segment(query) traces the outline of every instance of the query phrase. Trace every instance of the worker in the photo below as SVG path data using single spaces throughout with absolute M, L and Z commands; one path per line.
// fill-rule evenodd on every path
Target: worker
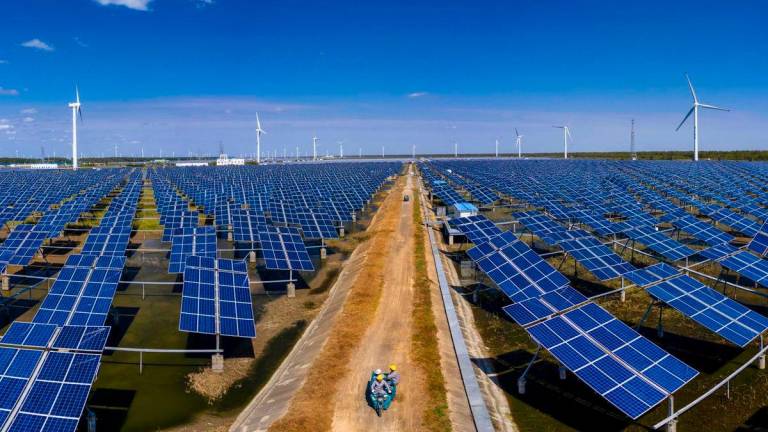
M 394 364 L 390 364 L 389 367 L 389 372 L 387 375 L 387 381 L 389 381 L 392 385 L 397 386 L 399 383 L 401 377 L 399 372 L 397 370 L 397 366 Z
M 387 393 L 391 393 L 391 388 L 388 382 L 384 378 L 384 374 L 378 374 L 375 379 L 370 386 L 371 394 L 375 396 L 381 396 Z

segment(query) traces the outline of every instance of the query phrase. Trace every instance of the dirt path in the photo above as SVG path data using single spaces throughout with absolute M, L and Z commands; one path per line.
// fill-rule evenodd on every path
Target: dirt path
M 404 202 L 400 200 L 400 219 L 397 229 L 393 232 L 388 247 L 382 300 L 376 312 L 373 323 L 367 330 L 361 346 L 357 347 L 349 364 L 353 372 L 340 382 L 333 422 L 333 431 L 394 431 L 417 430 L 423 407 L 415 390 L 419 387 L 419 379 L 414 372 L 417 368 L 411 362 L 409 354 L 411 335 L 411 320 L 413 289 L 413 263 L 414 229 L 412 217 L 412 201 Z M 396 363 L 402 372 L 402 377 L 397 398 L 389 410 L 379 419 L 365 402 L 364 391 L 372 370 L 378 368 L 385 369 L 390 362 Z M 413 196 L 413 185 L 411 176 L 407 176 L 407 183 L 403 193 Z

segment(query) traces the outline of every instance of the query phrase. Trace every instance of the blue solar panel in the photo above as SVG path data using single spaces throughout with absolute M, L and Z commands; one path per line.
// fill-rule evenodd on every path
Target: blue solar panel
M 265 261 L 266 269 L 283 270 L 290 270 L 313 271 L 314 268 L 304 243 L 297 230 L 293 228 L 266 226 L 266 230 L 259 232 L 259 242 Z
M 324 211 L 305 208 L 296 212 L 296 218 L 301 227 L 304 238 L 309 239 L 329 239 L 338 238 L 338 234 L 332 220 L 330 214 Z
M 671 260 L 676 261 L 694 255 L 695 251 L 657 231 L 652 227 L 641 226 L 623 232 L 633 240 L 643 244 L 650 249 Z
M 636 419 L 659 403 L 697 375 L 696 371 L 656 346 L 594 303 L 588 304 L 533 326 L 528 329 L 534 339 L 590 387 L 631 418 Z
M 215 258 L 217 253 L 216 234 L 214 227 L 210 226 L 186 228 L 177 229 L 172 237 L 172 244 L 170 253 L 169 268 L 168 273 L 183 273 L 186 258 L 191 255 Z
M 709 259 L 717 261 L 726 256 L 731 255 L 739 251 L 739 249 L 729 244 L 721 244 L 699 251 L 698 253 L 703 256 Z
M 526 326 L 534 322 L 552 315 L 587 301 L 587 298 L 577 291 L 570 287 L 567 287 L 545 294 L 540 297 L 527 300 L 509 305 L 502 309 L 517 323 L 522 326 Z
M 458 230 L 467 237 L 468 240 L 474 243 L 478 243 L 486 240 L 491 237 L 501 234 L 502 230 L 497 227 L 494 223 L 482 215 L 475 215 L 466 217 L 451 219 L 450 221 L 450 225 Z
M 728 256 L 719 260 L 720 265 L 734 271 L 747 278 L 763 286 L 768 286 L 768 261 L 751 254 L 752 253 L 742 251 L 732 255 Z
M 49 324 L 22 322 L 14 321 L 10 326 L 2 338 L 1 343 L 5 344 L 35 347 L 47 347 L 52 338 L 57 327 L 56 325 Z
M 54 341 L 53 348 L 59 349 L 102 352 L 106 344 L 110 331 L 110 327 L 106 326 L 63 326 L 61 330 Z
M 754 236 L 747 246 L 751 250 L 757 253 L 762 256 L 768 255 L 768 223 L 762 225 L 758 232 Z
M 199 213 L 196 211 L 176 211 L 178 212 L 171 213 L 167 215 L 163 225 L 162 242 L 170 242 L 172 235 L 176 229 L 183 228 L 190 228 L 198 225 Z
M 89 391 L 98 370 L 100 358 L 100 354 L 77 354 L 61 352 L 49 352 L 45 358 L 39 373 L 32 383 L 17 415 L 9 421 L 9 430 L 46 430 L 75 431 L 85 405 Z
M 244 262 L 231 260 L 192 256 L 187 259 L 185 268 L 179 329 L 182 331 L 243 337 L 255 337 L 255 328 L 247 269 Z
M 232 213 L 232 222 L 234 234 L 233 237 L 235 242 L 243 242 L 250 243 L 251 246 L 258 242 L 258 233 L 267 228 L 263 228 L 269 223 L 267 219 L 262 213 L 251 210 L 241 210 Z
M 43 354 L 43 351 L 0 347 L 0 424 L 4 423 L 19 400 L 33 373 Z
M 674 227 L 683 231 L 689 234 L 696 239 L 703 241 L 710 245 L 716 245 L 733 241 L 734 237 L 722 231 L 707 223 L 700 220 L 693 216 L 688 214 L 684 214 L 663 218 L 662 219 L 670 222 Z
M 568 279 L 552 267 L 525 244 L 508 231 L 468 250 L 467 254 L 494 283 L 512 299 L 518 301 L 539 297 L 543 294 L 568 286 Z
M 742 347 L 748 344 L 768 328 L 768 319 L 698 281 L 686 275 L 682 275 L 653 286 L 647 289 L 650 294 L 678 310 L 685 315 L 731 342 Z
M 629 263 L 593 237 L 564 241 L 559 244 L 567 253 L 571 255 L 589 271 L 599 279 L 603 281 L 611 280 L 636 269 Z

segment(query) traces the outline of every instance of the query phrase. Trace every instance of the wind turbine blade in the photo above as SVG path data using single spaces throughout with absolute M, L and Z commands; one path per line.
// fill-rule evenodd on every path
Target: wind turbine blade
M 730 111 L 730 109 L 721 108 L 716 106 L 705 104 L 699 104 L 700 107 L 717 110 L 726 111 Z
M 692 107 L 681 122 L 675 130 L 679 130 L 681 127 L 694 111 L 695 107 Z
M 79 105 L 77 109 L 81 124 L 83 122 L 82 113 L 82 111 L 80 107 L 79 108 Z
M 573 140 L 572 136 L 570 132 L 570 129 L 569 128 L 565 128 L 566 133 L 571 140 Z
M 515 130 L 516 136 L 520 136 L 518 131 L 516 127 Z
M 558 128 L 562 129 L 565 127 L 563 126 L 551 126 L 554 128 Z
M 79 91 L 78 86 L 76 86 L 76 103 L 80 104 Z
M 698 103 L 698 99 L 691 81 L 687 73 L 686 72 L 685 76 L 688 83 L 689 87 L 690 90 L 695 103 Z

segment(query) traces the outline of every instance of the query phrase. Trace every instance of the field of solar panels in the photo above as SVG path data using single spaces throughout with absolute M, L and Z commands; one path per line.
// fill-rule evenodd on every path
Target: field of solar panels
M 0 421 L 4 430 L 83 430 L 93 421 L 98 430 L 151 430 L 193 425 L 192 429 L 207 430 L 228 425 L 269 378 L 323 304 L 346 259 L 361 240 L 382 196 L 403 166 L 398 162 L 200 168 L 124 168 L 70 171 L 37 171 L 9 170 L 0 172 L 0 268 L 3 284 L 0 394 Z
M 485 372 L 477 375 L 487 395 L 501 391 L 508 407 L 492 408 L 520 430 L 646 430 L 674 425 L 680 430 L 763 430 L 767 425 L 768 383 L 763 336 L 767 328 L 768 234 L 763 224 L 768 218 L 768 164 L 739 162 L 666 162 L 509 160 L 435 160 L 419 164 L 432 211 L 437 215 L 443 259 L 462 321 L 472 331 L 464 331 L 473 362 Z M 477 214 L 459 214 L 467 202 L 478 208 Z

